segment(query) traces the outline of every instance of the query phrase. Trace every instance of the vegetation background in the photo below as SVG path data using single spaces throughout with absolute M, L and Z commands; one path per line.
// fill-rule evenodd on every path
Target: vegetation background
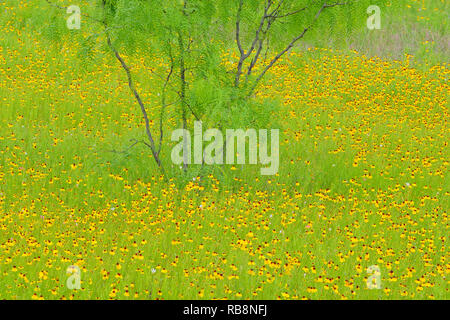
M 106 299 L 206 299 L 217 298 L 240 299 L 349 299 L 448 298 L 448 203 L 449 191 L 448 112 L 449 4 L 444 0 L 371 1 L 381 8 L 381 30 L 367 30 L 367 1 L 349 11 L 344 6 L 324 15 L 296 46 L 271 69 L 251 99 L 237 101 L 232 112 L 225 112 L 236 93 L 231 76 L 239 59 L 232 21 L 225 16 L 213 16 L 223 23 L 210 24 L 211 16 L 206 7 L 195 34 L 202 41 L 185 62 L 193 68 L 186 102 L 214 126 L 217 119 L 228 126 L 280 128 L 280 172 L 272 177 L 259 176 L 259 166 L 190 166 L 186 171 L 170 164 L 170 142 L 161 154 L 169 181 L 164 180 L 145 144 L 130 145 L 145 138 L 144 119 L 127 85 L 126 74 L 108 48 L 98 24 L 83 17 L 81 30 L 66 30 L 67 14 L 45 1 L 0 0 L 0 246 L 1 298 L 14 299 Z M 148 109 L 151 132 L 158 132 L 164 77 L 170 69 L 170 49 L 164 45 L 172 35 L 145 36 L 149 29 L 162 30 L 157 20 L 148 22 L 145 15 L 155 13 L 137 10 L 139 1 L 120 2 L 123 15 L 111 17 L 113 42 L 131 68 L 136 87 Z M 275 35 L 269 55 L 280 49 L 301 21 L 300 17 Z M 164 109 L 166 141 L 170 130 L 181 126 L 177 104 Z M 374 264 L 381 269 L 381 290 L 368 290 L 366 269 Z M 71 264 L 81 267 L 81 290 L 71 290 L 66 286 Z M 251 36 L 252 9 L 243 16 L 244 39 Z M 95 7 L 88 1 L 79 4 L 83 13 L 96 15 Z M 184 19 L 169 21 L 175 27 Z

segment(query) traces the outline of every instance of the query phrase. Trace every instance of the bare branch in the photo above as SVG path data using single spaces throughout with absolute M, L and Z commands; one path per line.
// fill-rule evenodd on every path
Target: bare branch
M 303 38 L 307 31 L 311 28 L 323 11 L 324 9 L 347 4 L 347 2 L 343 2 L 341 3 L 336 3 L 330 4 L 324 3 L 318 11 L 310 25 L 303 30 L 301 34 L 296 37 L 289 43 L 287 47 L 275 56 L 271 61 L 264 69 L 257 78 L 254 83 L 250 90 L 248 95 L 251 95 L 256 88 L 256 87 L 261 80 L 270 68 L 287 52 L 294 46 L 296 42 Z
M 280 9 L 283 5 L 285 1 L 286 0 L 281 0 L 278 5 L 268 16 L 273 16 L 277 15 Z
M 144 104 L 140 96 L 135 87 L 129 66 L 125 62 L 115 47 L 113 46 L 110 35 L 108 31 L 108 26 L 105 19 L 103 23 L 107 40 L 107 44 L 114 54 L 116 58 L 120 63 L 122 67 L 125 71 L 127 75 L 128 81 L 128 85 L 130 89 L 134 95 L 141 109 L 144 118 L 146 129 L 146 133 L 150 143 L 146 145 L 148 145 L 151 150 L 153 157 L 161 171 L 164 177 L 167 178 L 165 175 L 165 172 L 158 154 L 157 153 L 154 140 L 150 130 L 150 123 L 146 109 Z M 105 3 L 103 0 L 102 5 L 105 9 Z
M 277 19 L 283 18 L 294 15 L 307 9 L 307 7 L 305 7 L 300 9 L 299 9 L 289 13 L 283 15 L 279 15 L 278 14 Z
M 130 142 L 135 142 L 125 149 L 121 151 L 118 151 L 114 149 L 105 151 L 110 152 L 120 154 L 124 154 L 128 153 L 128 151 L 138 144 L 140 143 L 144 144 L 148 147 L 151 148 L 149 144 L 142 140 L 130 139 Z
M 49 0 L 46 0 L 47 3 L 52 6 L 62 10 L 67 11 L 67 9 L 70 7 L 65 6 L 61 6 L 54 3 Z M 80 15 L 88 18 L 96 22 L 103 24 L 103 21 L 93 17 L 87 14 L 81 13 L 80 14 Z

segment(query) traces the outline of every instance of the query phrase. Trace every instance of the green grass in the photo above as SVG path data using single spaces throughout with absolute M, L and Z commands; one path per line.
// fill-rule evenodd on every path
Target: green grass
M 296 50 L 272 70 L 256 98 L 261 101 L 279 100 L 281 108 L 270 116 L 280 128 L 280 172 L 272 177 L 259 176 L 259 166 L 227 166 L 211 169 L 211 175 L 189 182 L 198 166 L 185 176 L 178 167 L 170 165 L 170 146 L 162 154 L 172 181 L 163 182 L 147 148 L 141 144 L 120 155 L 110 150 L 126 150 L 130 139 L 144 138 L 142 115 L 128 90 L 125 75 L 111 56 L 98 56 L 96 62 L 84 68 L 72 43 L 63 41 L 59 46 L 51 46 L 16 17 L 32 17 L 22 1 L 3 1 L 9 14 L 1 14 L 2 28 L 0 39 L 0 268 L 2 279 L 0 299 L 60 298 L 83 299 L 212 299 L 285 299 L 448 299 L 448 210 L 449 206 L 448 97 L 448 46 L 423 44 L 421 39 L 404 37 L 400 46 L 396 48 L 371 46 L 375 33 L 359 35 L 365 41 L 356 43 L 359 53 L 341 48 Z M 418 12 L 421 4 L 409 0 L 410 10 L 399 8 L 403 21 L 392 21 L 387 25 L 404 24 L 398 30 L 408 35 L 409 26 L 422 15 L 426 18 L 417 20 L 418 35 L 425 35 L 428 28 L 446 40 L 444 1 L 425 1 L 426 10 Z M 162 83 L 147 69 L 159 62 L 149 57 L 129 57 L 141 93 L 148 105 L 157 106 L 156 92 Z M 75 264 L 81 268 L 82 290 L 68 290 L 66 268 Z M 376 264 L 381 268 L 382 290 L 368 290 L 366 268 Z M 177 127 L 172 110 L 168 110 L 166 133 Z M 157 109 L 150 108 L 156 130 Z M 316 38 L 309 47 L 319 45 L 324 39 Z M 411 47 L 415 57 L 403 56 Z M 422 67 L 416 68 L 415 61 L 420 61 Z

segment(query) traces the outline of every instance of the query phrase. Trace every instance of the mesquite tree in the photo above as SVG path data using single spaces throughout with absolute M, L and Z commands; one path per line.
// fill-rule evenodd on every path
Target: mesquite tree
M 126 75 L 129 88 L 137 103 L 144 119 L 146 139 L 135 143 L 143 143 L 149 148 L 158 167 L 165 174 L 162 152 L 164 144 L 164 116 L 169 105 L 176 105 L 182 129 L 189 129 L 193 120 L 201 120 L 205 123 L 223 128 L 238 123 L 243 126 L 255 125 L 258 118 L 271 117 L 265 112 L 255 113 L 252 95 L 270 69 L 306 35 L 316 28 L 320 32 L 336 30 L 342 33 L 342 24 L 348 26 L 360 16 L 351 14 L 358 10 L 363 13 L 365 3 L 351 0 L 183 0 L 172 1 L 152 0 L 93 0 L 84 5 L 81 15 L 86 22 L 95 26 L 95 32 L 89 37 L 102 38 L 107 51 L 112 53 Z M 159 119 L 150 119 L 147 106 L 136 86 L 134 72 L 124 57 L 123 51 L 128 54 L 145 53 L 157 56 L 164 61 L 167 67 L 164 74 L 156 74 L 163 84 L 159 92 L 160 102 Z M 238 58 L 231 70 L 223 65 L 221 58 L 222 51 L 237 50 Z M 46 0 L 49 6 L 66 11 L 68 5 L 62 5 L 62 1 Z M 158 130 L 152 132 L 150 120 L 159 122 Z M 184 161 L 183 167 L 186 172 L 188 161 Z

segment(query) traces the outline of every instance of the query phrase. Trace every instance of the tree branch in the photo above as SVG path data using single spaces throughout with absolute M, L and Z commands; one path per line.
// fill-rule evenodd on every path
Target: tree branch
M 166 89 L 172 75 L 174 67 L 174 60 L 171 51 L 169 47 L 169 54 L 171 62 L 170 67 L 170 69 L 165 81 L 163 88 L 162 95 L 162 103 L 160 117 L 160 125 L 159 129 L 160 133 L 159 140 L 159 144 L 157 152 L 158 157 L 161 151 L 163 138 L 163 116 L 165 109 L 168 105 L 166 105 Z
M 67 9 L 70 7 L 65 6 L 61 6 L 54 3 L 49 0 L 46 0 L 47 3 L 52 6 L 62 10 L 67 11 Z M 96 22 L 103 24 L 103 21 L 93 17 L 87 14 L 81 13 L 80 14 L 80 15 L 88 18 Z

